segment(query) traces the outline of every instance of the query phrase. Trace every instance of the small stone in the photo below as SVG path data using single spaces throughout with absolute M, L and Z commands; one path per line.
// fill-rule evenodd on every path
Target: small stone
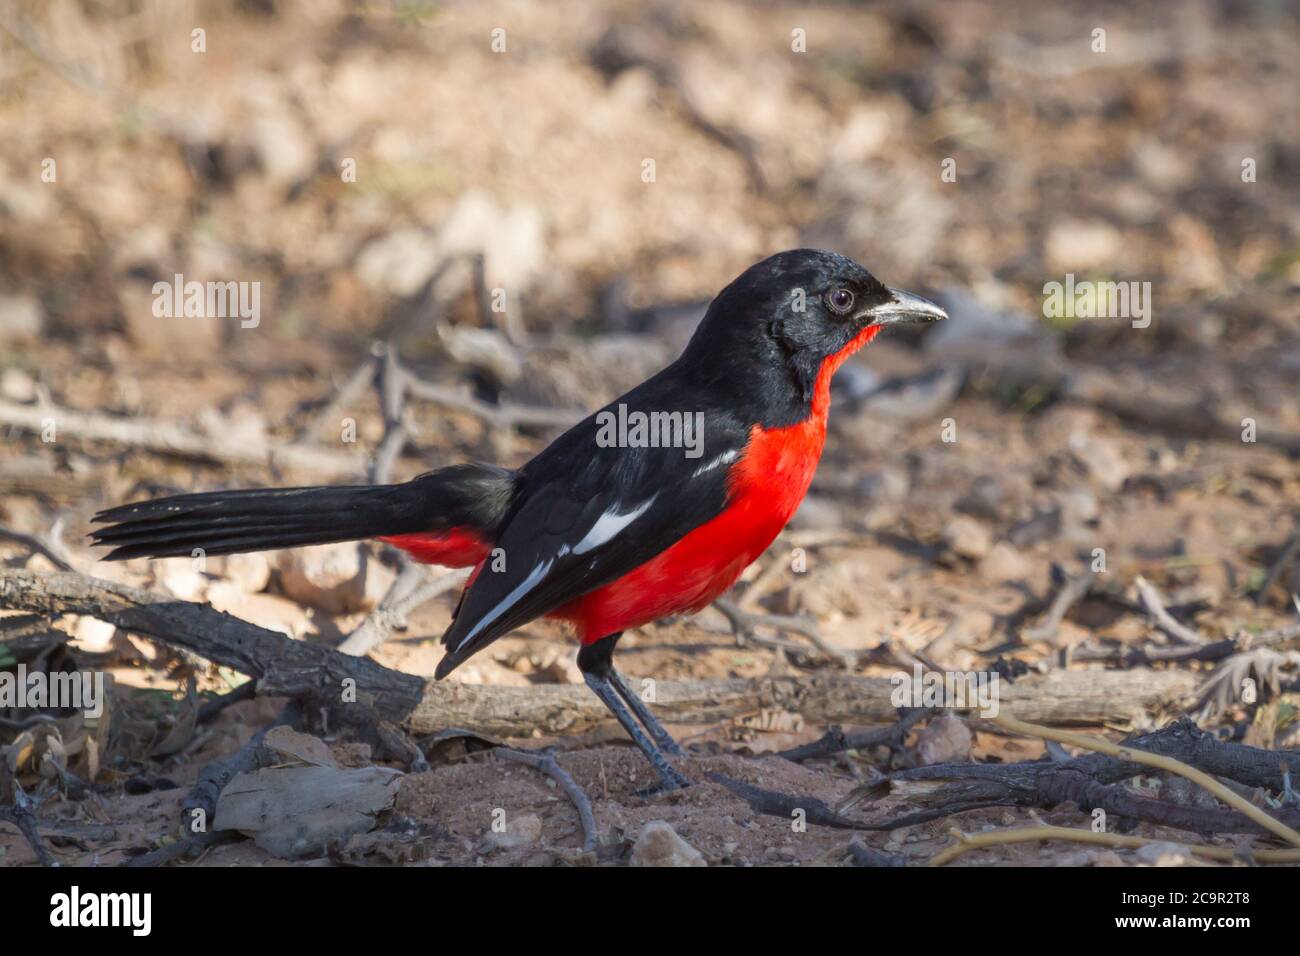
M 1118 230 L 1103 221 L 1068 220 L 1053 226 L 1049 231 L 1044 246 L 1048 269 L 1054 273 L 1078 273 L 1113 265 L 1122 245 L 1122 237 Z
M 547 252 L 544 219 L 539 209 L 531 205 L 499 206 L 489 194 L 481 190 L 472 190 L 460 196 L 441 224 L 437 238 L 437 248 L 441 257 L 478 253 L 483 254 L 486 280 L 490 288 L 504 288 L 508 294 L 526 287 L 544 271 Z
M 702 867 L 707 865 L 702 854 L 677 834 L 669 823 L 659 820 L 646 823 L 632 848 L 630 865 L 641 867 Z
M 882 104 L 873 104 L 855 106 L 838 128 L 838 132 L 829 150 L 829 154 L 833 162 L 840 164 L 858 163 L 865 159 L 879 154 L 891 135 L 895 132 L 896 120 L 895 113 Z
M 418 291 L 433 274 L 440 261 L 437 240 L 422 229 L 410 227 L 395 230 L 368 243 L 360 252 L 355 267 L 358 277 L 367 285 L 379 291 L 401 297 L 411 296 Z
M 16 295 L 0 295 L 0 342 L 36 342 L 44 332 L 45 320 L 44 312 L 39 302 L 34 296 L 23 294 Z
M 510 849 L 534 844 L 540 839 L 542 831 L 542 822 L 536 814 L 529 814 L 508 820 L 505 831 L 493 831 L 487 836 L 486 845 L 489 850 L 502 849 Z
M 87 616 L 75 617 L 75 624 L 69 631 L 82 650 L 93 653 L 106 653 L 112 648 L 117 629 L 116 625 Z
M 970 517 L 959 515 L 951 520 L 944 529 L 943 540 L 951 552 L 961 557 L 976 561 L 988 556 L 993 546 L 992 535 L 984 525 Z
M 1017 548 L 1006 542 L 997 542 L 992 548 L 987 556 L 980 563 L 979 569 L 981 576 L 996 584 L 1024 581 L 1031 576 L 1033 570 L 1029 562 Z
M 171 253 L 171 237 L 165 228 L 157 224 L 150 224 L 125 233 L 117 238 L 110 253 L 113 270 L 120 272 L 127 272 L 133 270 L 149 270 L 162 274 L 162 264 Z
M 790 530 L 829 530 L 842 528 L 845 524 L 843 511 L 839 504 L 823 496 L 808 494 L 789 523 Z
M 910 492 L 910 481 L 905 471 L 901 468 L 883 467 L 863 476 L 858 483 L 858 491 L 870 503 L 874 504 L 902 502 Z
M 246 127 L 249 144 L 264 174 L 272 181 L 285 186 L 292 185 L 310 175 L 317 162 L 317 150 L 300 122 L 292 114 L 272 109 L 259 111 Z
M 1061 493 L 1057 498 L 1061 512 L 1063 523 L 1068 529 L 1093 523 L 1100 517 L 1100 509 L 1096 495 L 1086 488 L 1076 488 Z
M 264 551 L 242 554 L 234 554 L 225 556 L 219 571 L 221 576 L 247 593 L 256 593 L 264 590 L 269 582 L 271 571 L 270 563 Z
M 1191 852 L 1185 847 L 1177 844 L 1166 842 L 1157 842 L 1144 845 L 1137 850 L 1135 856 L 1142 862 L 1158 867 L 1179 866 L 1192 862 L 1193 858 Z
M 951 715 L 944 715 L 934 719 L 919 733 L 917 747 L 923 765 L 969 761 L 971 757 L 972 734 L 964 721 Z
M 163 289 L 155 294 L 153 282 L 129 276 L 116 283 L 115 290 L 133 355 L 166 356 L 174 360 L 179 357 L 211 356 L 220 350 L 223 333 L 222 325 L 230 320 L 212 316 L 195 316 L 155 314 L 155 308 L 161 303 L 174 309 L 172 276 L 168 276 Z
M 342 543 L 281 551 L 274 560 L 280 576 L 280 586 L 286 596 L 302 605 L 319 609 L 332 614 L 341 614 L 370 609 L 380 600 L 393 580 L 393 572 L 381 563 L 363 555 L 357 543 Z
M 170 558 L 157 562 L 163 566 L 157 571 L 157 583 L 172 595 L 187 601 L 202 601 L 208 585 L 208 579 L 196 568 L 194 558 Z
M 536 672 L 539 676 L 544 677 L 553 683 L 566 684 L 581 684 L 585 681 L 583 675 L 577 664 L 574 655 L 570 653 L 559 655 L 550 663 Z
M 31 402 L 37 398 L 37 388 L 35 380 L 24 370 L 17 368 L 8 368 L 0 372 L 0 396 L 19 402 Z
M 1078 464 L 1097 482 L 1108 491 L 1119 491 L 1131 472 L 1115 443 L 1097 436 L 1076 432 L 1069 437 L 1069 447 Z
M 984 520 L 996 520 L 1000 518 L 1002 509 L 1007 497 L 1005 486 L 994 476 L 981 476 L 973 481 L 967 492 L 954 503 L 955 510 Z

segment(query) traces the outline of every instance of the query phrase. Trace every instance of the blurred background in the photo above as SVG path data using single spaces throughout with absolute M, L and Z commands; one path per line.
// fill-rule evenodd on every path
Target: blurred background
M 1151 636 L 1132 587 L 1138 574 L 1155 581 L 1179 616 L 1217 637 L 1275 627 L 1294 618 L 1300 412 L 1300 20 L 1297 4 L 1280 0 L 1052 5 L 1024 0 L 864 3 L 373 0 L 0 0 L 0 526 L 42 537 L 74 567 L 200 599 L 299 637 L 339 641 L 391 582 L 391 568 L 231 559 L 196 575 L 185 561 L 96 566 L 82 536 L 94 508 L 152 494 L 228 486 L 364 480 L 386 429 L 370 380 L 383 352 L 426 386 L 399 411 L 403 432 L 380 469 L 395 479 L 466 458 L 522 464 L 572 415 L 611 399 L 673 358 L 716 291 L 754 261 L 795 245 L 830 248 L 858 259 L 886 283 L 937 298 L 953 317 L 936 329 L 885 336 L 839 373 L 828 451 L 807 504 L 743 592 L 753 612 L 807 615 L 862 674 L 930 658 L 963 668 L 1009 656 L 1033 664 L 1075 645 L 1097 653 Z M 751 676 L 818 662 L 778 641 L 737 646 L 720 614 L 645 628 L 624 641 L 628 671 L 674 677 Z M 578 679 L 561 630 L 539 622 L 457 673 L 470 681 L 520 684 Z M 1150 323 L 1047 313 L 1044 286 L 1073 281 L 1149 283 Z M 258 318 L 159 316 L 156 284 L 183 281 L 258 284 Z M 375 651 L 389 666 L 431 674 L 453 599 L 449 595 L 412 617 L 412 637 Z M 1041 621 L 1062 582 L 1093 563 L 1102 548 L 1110 594 L 1079 602 L 1045 632 Z M 123 635 L 73 623 L 81 647 L 126 653 L 122 681 L 176 689 L 167 672 L 127 653 Z M 19 545 L 0 552 L 8 566 L 48 567 L 48 558 Z M 1222 699 L 1205 713 L 1246 719 Z M 789 572 L 796 548 L 813 574 Z

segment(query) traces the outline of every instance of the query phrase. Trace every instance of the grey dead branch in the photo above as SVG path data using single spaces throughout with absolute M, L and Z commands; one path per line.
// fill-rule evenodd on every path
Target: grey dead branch
M 91 614 L 171 646 L 178 646 L 257 678 L 260 693 L 303 698 L 344 710 L 342 687 L 355 686 L 358 700 L 385 720 L 404 723 L 414 734 L 428 734 L 453 725 L 496 736 L 528 736 L 536 729 L 555 734 L 579 733 L 612 720 L 596 698 L 577 685 L 542 685 L 524 688 L 427 681 L 393 671 L 365 658 L 351 656 L 323 646 L 296 641 L 207 607 L 70 572 L 0 571 L 0 605 L 30 611 Z M 799 712 L 810 720 L 829 723 L 878 723 L 891 721 L 898 713 L 891 701 L 895 686 L 891 679 L 825 674 L 779 678 L 657 682 L 655 708 L 668 723 L 705 724 L 766 710 Z M 1164 712 L 1175 712 L 1192 697 L 1197 685 L 1194 675 L 1178 671 L 1056 671 L 1020 679 L 1004 688 L 1002 701 L 1027 719 L 1053 724 L 1128 725 L 1143 723 Z
M 555 734 L 574 733 L 608 721 L 607 714 L 576 686 L 509 688 L 420 681 L 329 648 L 295 642 L 212 609 L 69 572 L 0 572 L 0 605 L 50 614 L 72 611 L 103 617 L 119 626 L 243 670 L 270 693 L 294 697 L 311 706 L 348 710 L 337 688 L 354 681 L 357 699 L 375 723 L 396 722 L 418 735 L 460 725 L 487 735 L 520 736 L 538 729 Z M 319 741 L 275 726 L 199 783 L 216 818 L 210 834 L 193 834 L 189 844 L 197 850 L 231 829 L 252 836 L 267 852 L 290 858 L 317 855 L 375 827 L 376 816 L 391 806 L 399 772 L 377 768 L 341 768 Z M 1050 806 L 1069 800 L 1092 800 L 1119 813 L 1193 829 L 1248 832 L 1225 811 L 1182 812 L 1050 764 L 1039 766 L 942 765 L 898 776 L 895 791 L 922 808 L 890 820 L 892 825 L 906 825 L 963 810 L 1004 804 Z M 759 680 L 662 682 L 657 689 L 655 708 L 671 723 L 714 723 L 765 710 L 797 712 L 817 722 L 887 723 L 896 716 L 890 680 L 829 674 Z M 1001 702 L 1023 717 L 1052 724 L 1147 724 L 1158 714 L 1184 710 L 1197 685 L 1192 675 L 1176 671 L 1051 671 L 1009 684 Z M 814 824 L 868 830 L 878 824 L 852 818 L 814 798 L 777 792 L 715 773 L 710 777 L 747 801 L 759 813 L 782 815 L 803 807 Z M 1221 774 L 1264 786 L 1284 779 L 1273 755 L 1211 742 L 1203 747 L 1202 759 L 1220 761 Z M 582 819 L 584 850 L 594 847 L 594 826 L 586 797 L 550 756 L 503 750 L 502 757 L 528 762 L 564 784 Z M 981 781 L 975 791 L 962 784 L 959 799 L 918 783 L 938 773 Z M 265 766 L 268 750 L 294 765 Z M 834 753 L 835 744 L 798 757 Z M 1184 736 L 1206 737 L 1192 726 Z M 922 712 L 913 711 L 904 720 L 913 723 Z

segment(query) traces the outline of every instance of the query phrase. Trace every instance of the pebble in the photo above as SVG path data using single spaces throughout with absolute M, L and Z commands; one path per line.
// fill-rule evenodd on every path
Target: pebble
M 633 847 L 629 864 L 638 867 L 702 867 L 707 865 L 701 853 L 684 840 L 665 820 L 650 821 L 643 827 Z

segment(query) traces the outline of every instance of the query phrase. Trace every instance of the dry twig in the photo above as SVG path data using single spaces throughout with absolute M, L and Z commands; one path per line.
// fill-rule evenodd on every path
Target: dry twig
M 1171 757 L 1146 752 L 1087 735 L 1069 732 L 1024 722 L 1001 712 L 992 722 L 1009 731 L 1055 741 L 1179 775 L 1199 785 L 1221 801 L 1236 809 L 1267 830 L 1300 848 L 1300 832 L 1278 821 L 1204 772 Z
M 35 817 L 31 800 L 23 790 L 17 779 L 10 780 L 14 797 L 13 806 L 0 806 L 0 820 L 11 823 L 19 829 L 35 854 L 39 863 L 44 866 L 57 867 L 59 863 L 46 845 L 39 832 L 40 821 Z
M 929 862 L 931 866 L 942 866 L 970 851 L 993 846 L 1052 840 L 1061 840 L 1123 848 L 1137 848 L 1157 842 L 1139 837 L 1050 825 L 1040 825 L 1015 829 L 968 835 L 954 827 L 949 832 L 958 842 L 935 855 Z M 1240 851 L 1229 848 L 1177 843 L 1196 856 L 1230 863 L 1241 856 Z M 1252 851 L 1248 856 L 1260 863 L 1300 863 L 1300 850 L 1276 850 L 1264 849 Z
M 747 639 L 784 650 L 807 654 L 806 650 L 796 645 L 760 637 L 755 632 L 758 627 L 766 627 L 804 637 L 825 657 L 845 668 L 851 668 L 856 662 L 856 655 L 830 645 L 820 634 L 815 623 L 806 618 L 792 615 L 774 615 L 743 610 L 736 602 L 728 598 L 719 598 L 712 603 L 728 620 L 735 635 L 741 640 Z
M 594 852 L 597 844 L 597 832 L 591 800 L 574 778 L 561 766 L 553 753 L 520 750 L 504 747 L 497 747 L 492 752 L 502 759 L 525 764 L 550 776 L 571 800 L 579 815 L 583 836 L 582 852 Z
M 1142 576 L 1138 576 L 1135 582 L 1143 605 L 1161 630 L 1174 639 L 1187 644 L 1196 645 L 1203 645 L 1207 643 L 1207 639 L 1195 630 L 1180 623 L 1168 612 L 1160 595 L 1156 588 Z

